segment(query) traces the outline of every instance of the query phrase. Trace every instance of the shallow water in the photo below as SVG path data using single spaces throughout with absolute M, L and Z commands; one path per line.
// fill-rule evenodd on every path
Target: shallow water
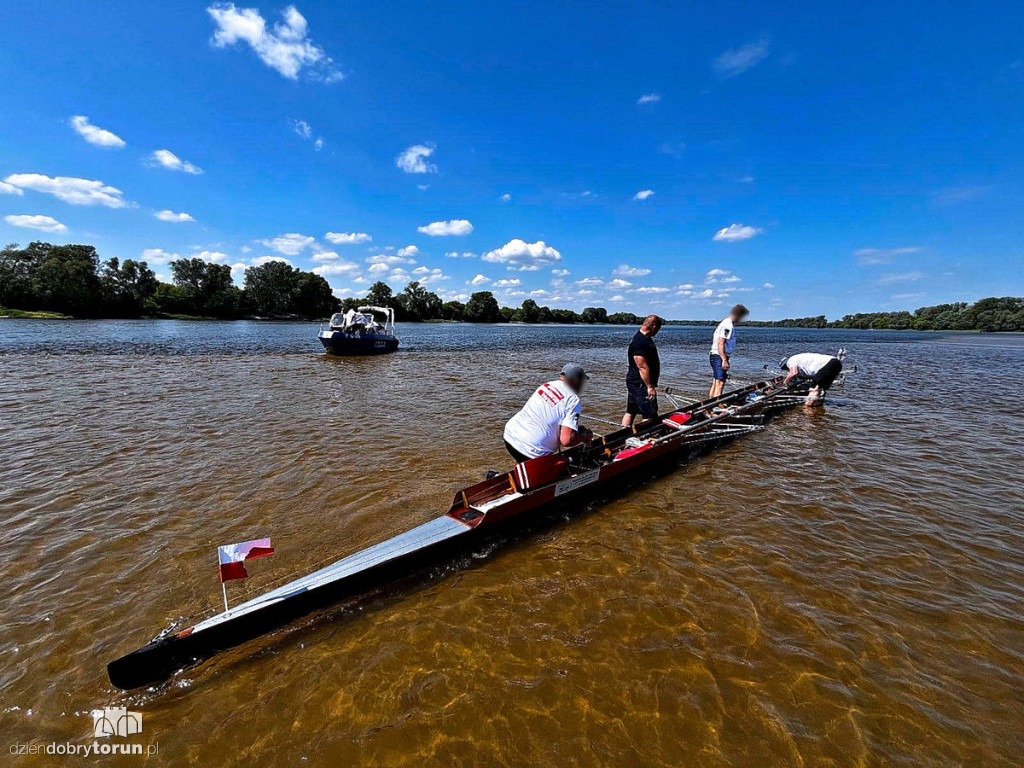
M 443 513 L 456 490 L 509 463 L 500 441 L 501 426 L 537 383 L 574 358 L 593 370 L 583 413 L 616 420 L 623 405 L 624 350 L 632 328 L 407 325 L 398 355 L 342 361 L 324 358 L 309 324 L 6 321 L 0 321 L 0 580 L 0 731 L 9 743 L 92 743 L 90 709 L 119 704 L 144 713 L 144 734 L 128 741 L 160 745 L 156 764 L 609 765 L 1016 765 L 1024 748 L 1024 561 L 1020 385 L 1024 372 L 1024 337 L 741 328 L 734 374 L 752 379 L 787 352 L 847 348 L 857 371 L 824 412 L 783 414 L 761 432 L 591 507 L 559 525 L 352 608 L 334 610 L 237 649 L 154 689 L 123 695 L 106 682 L 105 663 L 188 617 L 219 609 L 215 546 L 270 534 L 278 553 L 251 566 L 252 579 L 227 585 L 232 602 Z M 664 380 L 697 394 L 707 388 L 710 328 L 669 328 L 659 336 Z M 18 764 L 49 765 L 62 759 L 43 755 L 18 758 Z

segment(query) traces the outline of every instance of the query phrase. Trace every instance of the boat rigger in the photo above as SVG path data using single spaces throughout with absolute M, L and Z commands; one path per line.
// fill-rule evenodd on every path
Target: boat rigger
M 472 550 L 514 524 L 532 523 L 548 512 L 602 489 L 619 488 L 633 475 L 667 457 L 676 458 L 763 429 L 766 419 L 775 412 L 804 403 L 809 383 L 776 377 L 680 408 L 654 421 L 624 428 L 556 454 L 542 456 L 518 464 L 511 470 L 457 492 L 447 514 L 354 554 L 182 630 L 161 635 L 148 644 L 107 664 L 109 678 L 116 687 L 128 690 L 164 680 L 178 670 L 207 659 L 218 652 L 263 635 L 317 609 L 360 596 Z

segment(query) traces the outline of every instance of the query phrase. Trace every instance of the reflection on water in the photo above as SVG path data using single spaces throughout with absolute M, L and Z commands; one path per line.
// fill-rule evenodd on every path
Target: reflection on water
M 91 736 L 91 708 L 118 703 L 145 713 L 145 737 L 169 764 L 318 763 L 410 765 L 1012 765 L 1024 747 L 1024 566 L 1020 386 L 1024 371 L 1024 339 L 1009 337 L 741 329 L 734 374 L 754 378 L 786 352 L 848 348 L 859 371 L 824 413 L 789 413 L 758 433 L 440 578 L 298 624 L 183 674 L 159 689 L 120 695 L 105 682 L 104 663 L 187 616 L 218 609 L 215 545 L 271 534 L 278 554 L 252 566 L 253 579 L 228 585 L 233 602 L 444 512 L 455 490 L 508 463 L 499 439 L 502 424 L 538 382 L 574 358 L 594 369 L 583 411 L 614 420 L 623 406 L 624 348 L 633 329 L 431 325 L 403 328 L 403 350 L 394 356 L 348 360 L 324 359 L 309 324 L 1 321 L 0 326 L 0 533 L 5 547 L 0 563 L 0 728 L 12 742 L 84 741 Z M 669 328 L 659 336 L 666 381 L 698 393 L 708 387 L 708 328 Z

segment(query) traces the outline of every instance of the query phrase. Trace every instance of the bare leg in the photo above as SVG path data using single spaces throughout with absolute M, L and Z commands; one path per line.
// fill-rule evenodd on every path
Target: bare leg
M 724 385 L 724 382 L 719 380 L 714 380 L 711 389 L 709 393 L 710 398 L 716 398 L 721 396 Z
M 631 426 L 633 422 L 633 415 L 626 413 L 622 418 L 621 422 L 622 426 L 627 427 Z
M 805 403 L 806 406 L 818 406 L 823 404 L 824 396 L 824 391 L 816 386 L 810 389 Z

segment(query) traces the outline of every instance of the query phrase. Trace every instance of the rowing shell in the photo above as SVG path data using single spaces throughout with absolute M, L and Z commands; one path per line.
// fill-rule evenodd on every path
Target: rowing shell
M 374 591 L 390 583 L 451 560 L 506 530 L 515 522 L 536 521 L 539 514 L 609 486 L 621 487 L 625 479 L 660 459 L 711 446 L 763 428 L 764 419 L 772 413 L 800 403 L 807 385 L 783 386 L 779 377 L 736 390 L 716 399 L 696 403 L 666 415 L 664 419 L 620 430 L 554 456 L 541 457 L 517 465 L 510 471 L 458 492 L 447 514 L 356 553 L 180 631 L 161 635 L 142 647 L 107 664 L 111 684 L 126 690 L 162 681 L 176 671 L 269 632 L 318 609 Z

